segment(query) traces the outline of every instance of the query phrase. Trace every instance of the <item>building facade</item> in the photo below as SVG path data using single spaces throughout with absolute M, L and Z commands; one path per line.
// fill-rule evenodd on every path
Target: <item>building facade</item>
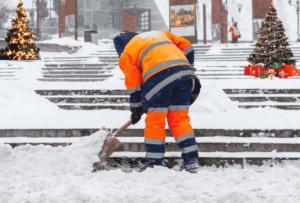
M 84 30 L 89 29 L 97 29 L 99 38 L 111 38 L 121 31 L 127 30 L 131 31 L 135 31 L 139 33 L 154 30 L 168 30 L 168 27 L 161 14 L 156 4 L 155 0 L 77 0 L 77 6 L 78 36 L 82 38 L 84 34 Z M 64 0 L 66 4 L 68 1 L 75 1 L 73 0 Z M 68 9 L 67 6 L 65 6 L 65 9 Z

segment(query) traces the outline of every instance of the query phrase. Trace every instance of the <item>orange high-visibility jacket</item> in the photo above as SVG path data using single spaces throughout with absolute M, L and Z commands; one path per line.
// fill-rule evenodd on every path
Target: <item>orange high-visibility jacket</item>
M 184 38 L 165 31 L 153 31 L 134 36 L 126 45 L 124 50 L 119 59 L 119 65 L 125 76 L 125 84 L 130 95 L 142 89 L 142 97 L 143 109 L 146 110 L 149 103 L 154 97 L 158 96 L 160 92 L 177 81 L 180 80 L 184 80 L 195 79 L 198 87 L 191 103 L 195 100 L 199 93 L 201 87 L 200 82 L 193 71 L 193 64 L 191 64 L 187 58 L 187 55 L 192 52 L 194 61 L 194 50 L 190 42 Z M 134 106 L 138 106 L 140 104 L 131 104 Z
M 235 33 L 233 27 L 230 27 L 230 31 L 232 32 L 232 38 L 238 38 L 239 37 L 239 33 Z

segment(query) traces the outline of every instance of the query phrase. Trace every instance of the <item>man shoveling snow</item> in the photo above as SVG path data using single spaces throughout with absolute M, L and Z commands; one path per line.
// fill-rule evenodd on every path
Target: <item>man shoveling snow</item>
M 179 148 L 182 149 L 182 157 L 185 163 L 181 166 L 181 170 L 185 170 L 191 172 L 196 172 L 199 167 L 198 159 L 198 148 L 188 114 L 190 105 L 194 103 L 200 92 L 201 85 L 197 76 L 195 75 L 193 66 L 194 60 L 194 51 L 191 43 L 184 38 L 164 31 L 156 31 L 139 34 L 131 32 L 123 32 L 114 39 L 115 47 L 119 56 L 119 66 L 125 75 L 125 84 L 130 95 L 130 104 L 132 124 L 138 123 L 143 113 L 147 114 L 146 121 L 145 135 L 146 155 L 146 165 L 142 171 L 149 167 L 161 166 L 165 151 L 165 141 L 166 135 L 165 131 L 166 119 Z

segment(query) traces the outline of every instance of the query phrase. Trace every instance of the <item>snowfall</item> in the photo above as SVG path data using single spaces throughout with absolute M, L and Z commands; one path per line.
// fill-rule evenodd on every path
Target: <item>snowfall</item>
M 0 203 L 180 203 L 184 202 L 195 203 L 291 203 L 300 202 L 300 161 L 286 161 L 272 167 L 267 164 L 259 167 L 246 165 L 242 169 L 240 165 L 227 166 L 223 168 L 209 167 L 201 167 L 196 175 L 185 172 L 178 172 L 178 165 L 172 169 L 161 167 L 149 169 L 142 173 L 121 169 L 92 173 L 92 165 L 100 160 L 97 155 L 107 135 L 107 131 L 99 131 L 88 137 L 74 139 L 71 146 L 63 147 L 53 147 L 41 145 L 36 146 L 26 145 L 14 148 L 9 145 L 3 144 L 5 138 L 0 138 Z M 0 80 L 0 129 L 59 129 L 82 128 L 117 128 L 126 122 L 130 116 L 130 111 L 114 111 L 110 110 L 90 111 L 68 111 L 62 110 L 53 103 L 35 93 L 34 90 L 71 89 L 125 89 L 121 71 L 117 69 L 113 70 L 113 77 L 101 83 L 63 83 L 47 83 L 39 82 L 36 78 L 42 78 L 42 69 L 45 65 L 43 61 L 31 62 L 1 63 L 1 68 L 23 67 L 17 72 L 19 80 L 15 81 Z M 221 89 L 228 88 L 281 88 L 300 89 L 300 83 L 296 80 L 283 81 L 275 78 L 275 80 L 239 80 L 221 81 L 203 80 L 201 94 L 190 110 L 191 124 L 196 129 L 300 129 L 299 111 L 287 111 L 269 108 L 251 109 L 247 110 L 238 108 L 237 103 L 232 102 Z M 81 42 L 76 42 L 66 38 L 48 41 L 48 43 L 69 44 L 83 47 L 72 56 L 87 56 L 95 50 L 108 49 L 108 45 L 99 41 L 99 46 Z M 71 55 L 67 53 L 49 53 L 41 52 L 41 58 Z M 145 127 L 144 118 L 139 123 L 131 128 L 141 129 Z M 204 66 L 212 63 L 196 62 L 196 67 L 200 69 Z M 217 53 L 222 45 L 216 45 L 212 52 Z M 89 60 L 88 63 L 100 62 L 95 58 Z M 244 65 L 246 63 L 232 63 L 226 65 Z M 241 27 L 242 31 L 247 32 L 247 27 Z M 216 61 L 215 65 L 224 64 Z

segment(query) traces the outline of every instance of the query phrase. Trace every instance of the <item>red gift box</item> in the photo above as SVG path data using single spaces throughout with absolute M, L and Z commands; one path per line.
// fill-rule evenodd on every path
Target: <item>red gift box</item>
M 286 72 L 290 75 L 287 76 L 292 77 L 294 76 L 294 68 L 293 70 L 294 66 L 292 65 L 282 65 L 282 67 L 285 71 Z
M 255 77 L 260 77 L 260 71 L 264 71 L 266 69 L 262 67 L 264 66 L 260 65 L 257 65 L 255 69 Z
M 250 65 L 250 76 L 259 77 L 259 70 L 257 69 L 262 68 L 262 65 Z
M 298 70 L 293 70 L 293 76 L 300 76 L 300 68 L 299 70 L 297 69 Z
M 284 69 L 278 69 L 278 78 L 288 78 L 289 77 L 289 73 Z
M 257 72 L 255 70 L 257 66 L 255 65 L 250 65 L 250 76 L 255 76 L 255 72 Z
M 244 70 L 244 75 L 250 75 L 250 65 L 249 65 L 245 67 Z

